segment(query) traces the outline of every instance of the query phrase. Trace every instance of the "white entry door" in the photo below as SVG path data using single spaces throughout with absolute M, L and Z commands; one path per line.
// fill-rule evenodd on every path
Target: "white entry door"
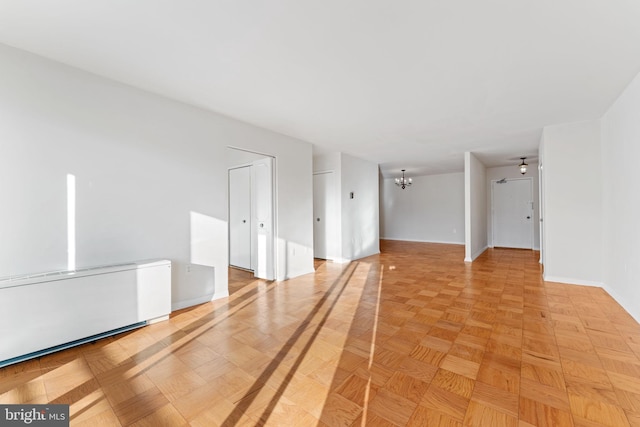
M 336 224 L 336 219 L 337 211 L 335 207 L 335 185 L 333 172 L 326 172 L 313 175 L 313 203 L 314 225 L 314 257 L 324 259 L 335 259 L 335 246 L 337 241 Z
M 254 161 L 251 168 L 251 180 L 254 197 L 253 196 L 252 215 L 252 227 L 255 229 L 253 249 L 254 275 L 259 278 L 270 280 L 275 280 L 274 255 L 274 220 L 273 197 L 273 158 L 268 157 L 260 160 Z
M 251 166 L 229 169 L 229 261 L 230 265 L 250 270 L 252 269 L 251 240 L 251 201 L 252 197 L 251 190 Z
M 493 243 L 494 247 L 502 247 L 532 249 L 533 237 L 533 215 L 532 182 L 530 178 L 492 181 L 492 213 Z

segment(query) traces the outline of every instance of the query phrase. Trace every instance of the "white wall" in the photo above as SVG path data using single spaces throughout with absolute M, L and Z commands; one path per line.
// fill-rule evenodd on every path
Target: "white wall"
M 413 185 L 402 190 L 395 183 L 395 178 L 382 179 L 381 184 L 381 233 L 384 239 L 391 239 L 426 242 L 464 244 L 464 199 L 464 173 L 450 173 L 427 176 L 412 176 Z
M 640 157 L 640 74 L 632 82 L 601 119 L 603 190 L 603 247 L 604 281 L 609 292 L 631 314 L 640 322 L 640 287 L 637 282 L 640 275 L 640 228 L 637 224 L 640 220 L 640 194 L 637 162 Z
M 600 135 L 600 121 L 590 121 L 546 127 L 544 131 L 543 151 L 544 182 L 545 189 L 544 200 L 545 211 L 544 222 L 544 280 L 570 283 L 601 285 L 603 280 L 602 261 L 602 175 Z
M 466 151 L 465 156 L 465 262 L 471 262 L 481 254 L 488 248 L 487 233 L 487 204 L 488 196 L 486 183 L 487 181 L 487 175 L 486 168 L 482 162 L 472 153 Z
M 233 146 L 260 152 L 268 152 L 276 157 L 279 250 L 277 275 L 279 279 L 313 271 L 312 246 L 312 210 L 311 145 L 218 115 L 141 91 L 0 44 L 0 218 L 0 276 L 5 276 L 67 269 L 67 174 L 75 175 L 77 198 L 76 223 L 77 268 L 154 258 L 168 258 L 174 262 L 172 299 L 175 307 L 227 295 L 227 167 L 224 147 Z M 215 284 L 189 280 L 187 267 L 196 257 L 198 264 L 215 265 Z
M 320 172 L 333 171 L 339 175 L 341 174 L 342 154 L 339 152 L 332 152 L 315 155 L 313 157 L 313 173 Z
M 342 193 L 341 197 L 342 217 L 342 259 L 353 260 L 380 253 L 379 240 L 379 174 L 378 165 L 346 154 L 341 153 L 341 181 Z M 350 198 L 350 193 L 354 193 L 354 199 Z
M 276 207 L 277 223 L 276 280 L 283 280 L 314 272 L 313 255 L 313 210 L 312 149 L 310 144 L 276 134 L 272 134 L 274 140 L 266 142 L 276 159 Z M 275 141 L 282 139 L 285 143 Z M 245 147 L 252 147 L 248 143 Z
M 486 168 L 487 178 L 487 193 L 488 197 L 487 210 L 487 232 L 488 246 L 493 248 L 493 229 L 492 206 L 492 181 L 496 181 L 505 178 L 510 179 L 533 178 L 533 183 L 532 200 L 534 209 L 533 220 L 534 234 L 533 249 L 538 250 L 540 247 L 539 198 L 538 163 L 528 162 L 528 168 L 525 175 L 521 174 L 517 165 L 501 167 Z

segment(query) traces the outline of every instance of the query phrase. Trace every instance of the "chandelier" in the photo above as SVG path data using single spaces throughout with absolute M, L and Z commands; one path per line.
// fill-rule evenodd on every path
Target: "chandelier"
M 412 179 L 410 178 L 405 178 L 405 169 L 402 169 L 402 177 L 400 178 L 396 178 L 395 180 L 395 184 L 403 189 L 407 187 L 412 185 Z

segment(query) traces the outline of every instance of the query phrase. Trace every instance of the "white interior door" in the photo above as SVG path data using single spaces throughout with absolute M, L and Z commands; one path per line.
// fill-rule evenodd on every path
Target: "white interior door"
M 274 259 L 274 226 L 273 187 L 273 159 L 269 157 L 252 162 L 251 179 L 253 194 L 252 215 L 253 213 L 252 226 L 255 231 L 255 235 L 253 248 L 254 274 L 256 277 L 268 280 L 274 280 L 275 276 Z
M 533 237 L 533 215 L 532 182 L 530 178 L 506 180 L 506 182 L 492 181 L 492 188 L 493 246 L 502 247 L 532 249 Z
M 335 245 L 337 241 L 336 225 L 335 190 L 334 172 L 325 172 L 313 175 L 313 201 L 314 223 L 314 257 L 324 259 L 335 259 Z
M 246 269 L 252 269 L 251 238 L 251 201 L 252 197 L 251 190 L 251 167 L 243 167 L 229 170 L 229 264 L 238 267 Z

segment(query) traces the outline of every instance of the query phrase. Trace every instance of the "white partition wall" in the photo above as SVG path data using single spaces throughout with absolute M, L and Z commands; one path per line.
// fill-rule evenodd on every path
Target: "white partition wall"
M 637 76 L 629 86 L 601 119 L 603 192 L 603 274 L 606 288 L 628 312 L 640 322 L 640 287 L 637 282 L 640 275 L 640 228 L 638 224 L 640 217 L 640 193 L 638 186 L 637 162 L 640 157 L 640 76 Z
M 603 285 L 603 276 L 602 245 L 603 241 L 602 202 L 602 175 L 600 129 L 600 121 L 589 121 L 548 127 L 544 128 L 544 140 L 543 144 L 544 156 L 544 205 L 545 209 L 544 224 L 544 280 L 581 284 Z
M 467 152 L 465 154 L 465 257 L 464 262 L 471 262 L 481 254 L 488 248 L 487 235 L 487 204 L 486 167 L 482 163 L 473 153 Z
M 342 192 L 342 259 L 359 259 L 380 252 L 379 239 L 379 188 L 378 165 L 370 162 L 342 153 L 342 180 L 341 184 Z

